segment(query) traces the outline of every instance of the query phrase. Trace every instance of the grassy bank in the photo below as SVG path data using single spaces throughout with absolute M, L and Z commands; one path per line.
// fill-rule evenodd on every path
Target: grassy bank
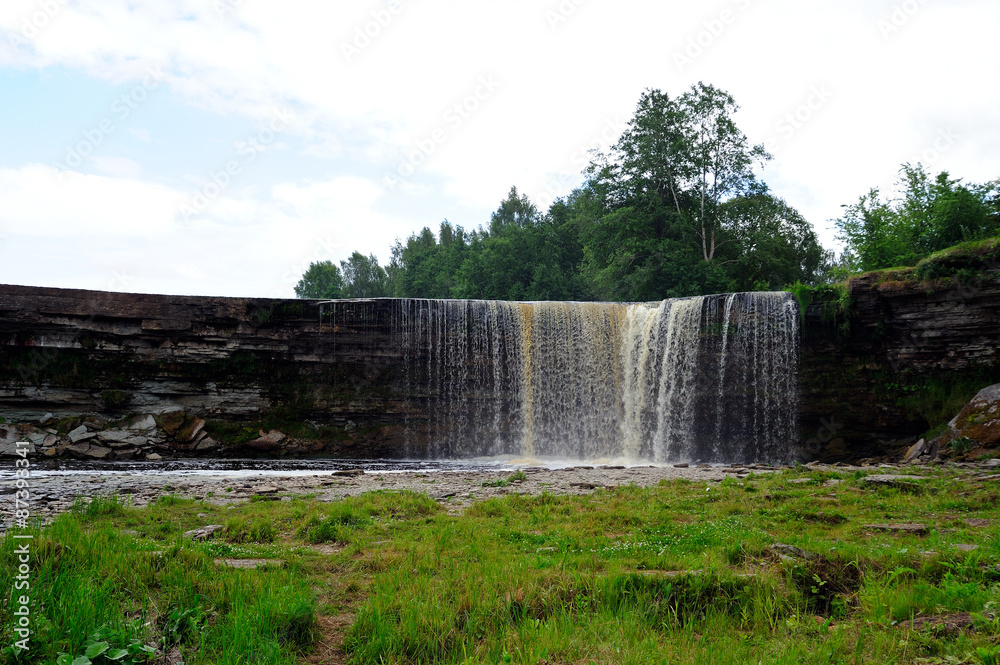
M 592 496 L 514 495 L 478 502 L 460 515 L 421 494 L 377 492 L 326 504 L 299 497 L 284 501 L 259 500 L 223 506 L 166 496 L 150 507 L 135 510 L 113 496 L 82 503 L 47 527 L 32 531 L 31 592 L 32 649 L 5 662 L 75 662 L 116 662 L 257 663 L 335 662 L 384 663 L 450 662 L 581 663 L 993 663 L 1000 659 L 1000 626 L 994 612 L 1000 603 L 1000 495 L 995 479 L 980 480 L 968 469 L 920 469 L 929 478 L 894 487 L 871 486 L 864 473 L 800 469 L 715 483 L 672 481 L 648 488 L 632 486 L 596 490 Z M 16 541 L 8 534 L 0 549 L 0 578 L 5 585 L 1 614 L 5 645 L 12 641 Z M 879 531 L 865 525 L 894 522 L 921 523 L 926 533 Z M 210 541 L 194 542 L 182 533 L 209 524 L 224 525 Z M 232 569 L 222 560 L 264 560 L 260 569 Z M 909 620 L 931 617 L 923 627 L 909 627 Z

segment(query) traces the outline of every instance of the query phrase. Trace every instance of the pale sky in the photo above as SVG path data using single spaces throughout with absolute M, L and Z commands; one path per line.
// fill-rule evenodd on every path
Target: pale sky
M 310 261 L 345 259 L 354 249 L 387 262 L 392 241 L 447 219 L 470 230 L 484 224 L 513 184 L 543 209 L 581 184 L 588 149 L 613 143 L 648 86 L 678 96 L 700 79 L 730 92 L 742 107 L 736 121 L 753 143 L 765 143 L 776 157 L 761 174 L 773 191 L 806 216 L 827 248 L 836 246 L 830 220 L 872 186 L 892 187 L 900 164 L 911 160 L 974 182 L 1000 178 L 1000 52 L 996 47 L 1000 2 L 984 1 L 900 0 L 649 2 L 633 0 L 411 0 L 348 2 L 306 0 L 2 0 L 0 15 L 0 283 L 174 294 L 287 297 Z

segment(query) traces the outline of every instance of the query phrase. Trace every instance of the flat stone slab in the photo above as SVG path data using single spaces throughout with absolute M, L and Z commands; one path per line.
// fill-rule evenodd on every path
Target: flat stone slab
M 984 519 L 978 518 L 968 518 L 963 520 L 964 523 L 969 526 L 979 528 L 983 528 L 988 527 L 994 524 L 995 520 Z
M 924 476 L 906 475 L 880 474 L 876 474 L 864 477 L 860 481 L 862 484 L 874 487 L 890 487 L 911 492 L 919 492 L 921 487 L 911 481 L 918 481 L 929 480 L 929 477 Z
M 821 555 L 790 545 L 782 543 L 777 543 L 768 548 L 773 552 L 783 559 L 799 560 L 803 559 L 806 560 L 821 559 Z
M 183 535 L 196 541 L 200 541 L 208 539 L 214 536 L 215 533 L 224 529 L 225 525 L 210 525 L 185 532 Z
M 214 560 L 215 563 L 226 567 L 241 569 L 254 569 L 272 566 L 281 566 L 285 563 L 281 560 L 271 559 L 242 559 L 220 558 Z
M 875 531 L 902 533 L 917 535 L 926 535 L 928 532 L 928 528 L 926 525 L 917 523 L 889 523 L 885 524 L 868 524 L 863 526 L 864 529 Z
M 916 630 L 925 629 L 930 629 L 937 632 L 942 632 L 946 634 L 956 634 L 963 630 L 971 628 L 973 624 L 973 618 L 969 612 L 954 614 L 922 617 L 918 617 L 910 621 L 906 621 L 899 624 L 902 627 Z

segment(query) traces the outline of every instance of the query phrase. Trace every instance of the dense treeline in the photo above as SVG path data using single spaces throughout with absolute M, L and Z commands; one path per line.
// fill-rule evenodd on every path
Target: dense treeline
M 908 191 L 901 201 L 883 203 L 874 189 L 836 221 L 847 248 L 838 266 L 821 246 L 811 225 L 791 206 L 771 193 L 755 173 L 771 158 L 761 145 L 751 145 L 732 119 L 738 107 L 730 94 L 700 82 L 677 98 L 655 89 L 644 91 L 623 134 L 607 153 L 594 153 L 584 185 L 543 212 L 513 186 L 486 225 L 471 231 L 444 221 L 435 232 L 428 227 L 393 245 L 389 264 L 383 268 L 374 257 L 355 252 L 348 261 L 313 263 L 295 290 L 298 297 L 325 298 L 378 297 L 640 301 L 711 293 L 780 289 L 794 283 L 817 284 L 839 271 L 912 263 L 944 244 L 998 233 L 995 185 L 964 186 L 944 173 L 932 182 L 921 167 L 903 166 Z

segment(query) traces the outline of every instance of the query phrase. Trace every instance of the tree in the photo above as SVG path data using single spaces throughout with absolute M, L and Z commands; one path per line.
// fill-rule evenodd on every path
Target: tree
M 537 209 L 526 195 L 519 195 L 516 187 L 512 186 L 506 199 L 502 201 L 498 209 L 491 216 L 489 231 L 491 235 L 499 235 L 503 229 L 511 226 L 525 228 L 534 225 L 541 219 Z
M 896 198 L 883 201 L 875 188 L 861 197 L 857 203 L 847 206 L 843 215 L 834 221 L 839 231 L 838 238 L 844 242 L 854 269 L 871 270 L 899 266 L 911 266 L 927 255 L 964 241 L 981 239 L 1000 234 L 1000 218 L 996 207 L 997 183 L 964 185 L 944 171 L 932 179 L 921 164 L 902 164 Z
M 742 131 L 737 128 L 732 118 L 739 108 L 732 96 L 712 86 L 699 82 L 680 98 L 679 103 L 684 138 L 682 146 L 689 157 L 682 169 L 689 183 L 696 191 L 697 201 L 696 216 L 704 261 L 713 261 L 718 244 L 718 207 L 725 198 L 751 191 L 758 184 L 753 172 L 753 165 L 757 162 L 763 163 L 771 158 L 762 145 L 751 146 Z
M 746 196 L 734 197 L 720 206 L 720 227 L 735 241 L 723 251 L 721 262 L 732 281 L 734 289 L 739 291 L 760 290 L 777 290 L 795 282 L 813 283 L 819 280 L 826 264 L 833 259 L 821 246 L 814 230 L 801 214 L 781 199 L 763 191 Z
M 386 272 L 379 264 L 374 254 L 367 257 L 355 251 L 347 261 L 341 261 L 341 269 L 344 279 L 343 297 L 348 298 L 364 298 L 385 297 L 387 293 L 388 280 Z
M 418 234 L 412 234 L 403 245 L 398 239 L 392 249 L 392 256 L 387 271 L 389 277 L 391 294 L 398 297 L 441 298 L 454 297 L 458 269 L 469 253 L 468 235 L 461 226 L 454 227 L 444 219 L 436 239 L 430 228 L 426 227 Z
M 339 268 L 330 261 L 312 262 L 294 289 L 297 298 L 320 299 L 338 299 L 342 297 L 344 286 L 344 280 Z

